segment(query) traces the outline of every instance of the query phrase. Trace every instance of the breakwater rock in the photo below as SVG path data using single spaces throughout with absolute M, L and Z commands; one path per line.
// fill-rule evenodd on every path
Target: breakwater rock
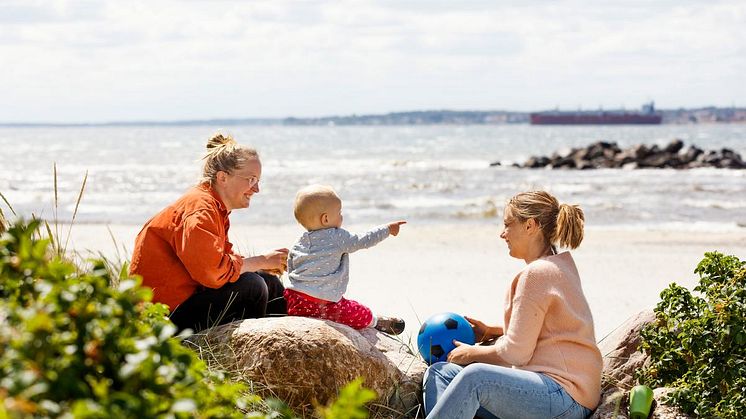
M 725 148 L 718 150 L 703 150 L 693 145 L 685 146 L 682 140 L 675 139 L 665 146 L 638 144 L 626 149 L 622 149 L 614 142 L 599 141 L 582 148 L 574 148 L 564 152 L 556 152 L 550 156 L 535 156 L 530 158 L 523 164 L 514 163 L 514 167 L 529 168 L 576 169 L 622 168 L 627 169 L 650 168 L 663 168 L 686 169 L 706 167 L 736 169 L 746 169 L 746 163 L 739 154 L 732 150 Z M 497 162 L 491 165 L 499 165 Z

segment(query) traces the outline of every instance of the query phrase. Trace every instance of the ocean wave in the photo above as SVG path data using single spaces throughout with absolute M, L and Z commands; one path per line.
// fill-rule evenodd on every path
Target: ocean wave
M 618 223 L 610 224 L 606 223 L 590 224 L 586 224 L 586 229 L 591 230 L 604 230 L 609 229 L 627 231 L 659 231 L 663 232 L 670 231 L 697 232 L 720 233 L 731 233 L 739 231 L 746 233 L 746 220 L 743 222 L 709 222 L 701 221 L 687 222 L 673 221 L 669 222 L 639 223 Z
M 489 162 L 550 153 L 561 148 L 581 146 L 604 138 L 624 146 L 679 137 L 709 149 L 728 147 L 744 153 L 745 127 L 727 126 L 633 127 L 559 127 L 543 129 L 527 126 L 359 128 L 236 127 L 233 133 L 239 140 L 246 139 L 262 154 L 264 166 L 260 194 L 252 200 L 251 211 L 237 211 L 231 217 L 240 222 L 293 222 L 292 204 L 296 191 L 309 183 L 333 184 L 343 198 L 345 218 L 367 223 L 400 216 L 420 222 L 498 222 L 506 199 L 523 190 L 547 189 L 564 202 L 579 204 L 585 211 L 588 225 L 653 226 L 660 223 L 675 228 L 731 228 L 746 223 L 746 198 L 741 198 L 746 180 L 746 170 L 699 169 L 687 170 L 526 170 L 507 166 L 489 167 Z M 148 127 L 18 130 L 0 130 L 0 190 L 21 214 L 50 214 L 54 196 L 53 163 L 57 165 L 60 219 L 70 218 L 86 171 L 89 175 L 77 220 L 142 223 L 194 184 L 199 176 L 205 137 L 212 133 L 205 127 L 146 128 Z
M 327 173 L 333 172 L 340 173 L 357 173 L 365 170 L 376 173 L 382 170 L 391 171 L 417 171 L 450 170 L 460 171 L 483 170 L 489 166 L 489 161 L 478 159 L 454 159 L 408 160 L 384 158 L 352 158 L 348 159 L 316 159 L 304 160 L 300 159 L 286 160 L 271 160 L 264 163 L 264 172 L 280 172 L 284 173 L 293 172 L 319 171 Z
M 724 200 L 705 200 L 685 199 L 681 201 L 682 204 L 690 207 L 699 208 L 704 208 L 719 209 L 730 210 L 746 208 L 746 201 L 735 201 L 731 199 L 726 201 Z

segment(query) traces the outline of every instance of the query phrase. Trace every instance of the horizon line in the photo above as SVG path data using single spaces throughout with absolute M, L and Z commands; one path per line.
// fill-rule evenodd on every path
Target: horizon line
M 295 120 L 322 121 L 334 119 L 383 117 L 407 114 L 432 113 L 463 113 L 480 114 L 527 115 L 537 112 L 543 112 L 552 110 L 533 111 L 486 110 L 429 109 L 431 110 L 419 110 L 399 111 L 383 113 L 334 115 L 299 117 L 294 116 L 278 117 L 229 117 L 198 119 L 128 120 L 111 121 L 65 122 L 0 122 L 0 127 L 94 127 L 117 126 L 166 126 L 219 124 L 240 125 L 244 124 L 259 125 L 280 125 L 286 122 Z M 706 110 L 733 110 L 746 111 L 746 107 L 728 106 L 723 107 L 711 105 L 699 107 L 655 109 L 659 112 L 693 111 Z M 620 109 L 605 109 L 609 111 L 628 110 L 624 108 Z M 604 110 L 602 108 L 592 110 Z

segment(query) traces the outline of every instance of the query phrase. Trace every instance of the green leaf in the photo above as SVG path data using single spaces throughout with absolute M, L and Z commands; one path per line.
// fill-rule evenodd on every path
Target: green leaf
M 746 388 L 746 286 L 746 263 L 734 256 L 726 256 L 718 252 L 707 252 L 694 271 L 700 276 L 700 281 L 694 289 L 696 295 L 673 283 L 661 293 L 661 300 L 655 308 L 657 321 L 646 326 L 641 333 L 641 347 L 650 357 L 650 363 L 636 373 L 638 381 L 650 385 L 676 388 L 669 398 L 670 402 L 681 407 L 685 412 L 703 417 L 746 417 L 746 401 L 742 389 Z
M 325 419 L 364 419 L 368 417 L 368 411 L 366 407 L 368 403 L 376 398 L 376 392 L 363 387 L 363 378 L 357 378 L 343 387 L 337 399 L 326 406 L 318 409 L 319 416 Z

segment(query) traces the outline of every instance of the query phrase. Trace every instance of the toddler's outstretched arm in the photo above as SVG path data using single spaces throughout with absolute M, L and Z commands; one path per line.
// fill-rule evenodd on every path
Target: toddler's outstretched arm
M 339 244 L 339 250 L 344 253 L 350 253 L 376 245 L 390 235 L 397 235 L 399 231 L 399 226 L 406 221 L 395 222 L 381 225 L 363 234 L 352 234 L 341 228 L 335 229 L 337 236 L 337 240 Z

